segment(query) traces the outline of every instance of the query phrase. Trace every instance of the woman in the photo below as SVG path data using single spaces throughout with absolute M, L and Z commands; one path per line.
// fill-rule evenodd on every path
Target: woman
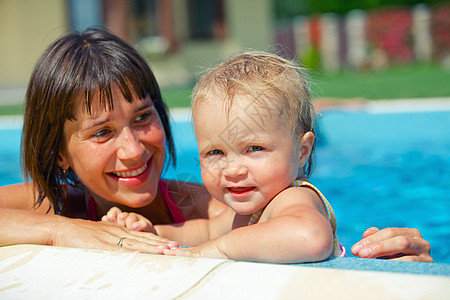
M 51 45 L 39 60 L 33 73 L 27 90 L 22 143 L 22 158 L 26 177 L 30 177 L 34 184 L 22 184 L 0 188 L 0 245 L 28 243 L 113 250 L 161 253 L 163 248 L 170 247 L 172 242 L 148 233 L 133 231 L 111 223 L 96 222 L 114 206 L 143 215 L 156 224 L 182 223 L 185 219 L 208 218 L 221 212 L 224 207 L 209 195 L 202 185 L 160 179 L 168 155 L 175 163 L 174 148 L 167 113 L 154 75 L 143 59 L 134 49 L 112 34 L 100 29 L 90 29 L 81 34 L 68 34 Z M 354 254 L 363 257 L 395 257 L 402 260 L 431 261 L 429 245 L 416 229 L 398 229 L 390 228 L 379 231 L 373 228 L 364 233 L 364 239 L 354 246 Z M 193 205 L 180 205 L 184 200 Z M 195 198 L 191 194 L 192 189 L 196 189 Z

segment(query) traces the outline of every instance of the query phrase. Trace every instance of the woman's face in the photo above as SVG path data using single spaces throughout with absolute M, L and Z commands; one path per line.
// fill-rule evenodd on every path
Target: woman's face
M 98 104 L 98 99 L 94 97 L 91 115 L 79 107 L 75 114 L 76 120 L 72 121 L 66 120 L 64 127 L 65 149 L 60 154 L 59 166 L 65 170 L 70 167 L 98 202 L 101 199 L 135 208 L 142 207 L 150 204 L 155 198 L 158 190 L 157 184 L 164 166 L 166 141 L 162 123 L 150 97 L 140 100 L 134 94 L 132 103 L 127 102 L 120 91 L 116 88 L 113 95 L 114 99 L 114 110 L 106 110 Z

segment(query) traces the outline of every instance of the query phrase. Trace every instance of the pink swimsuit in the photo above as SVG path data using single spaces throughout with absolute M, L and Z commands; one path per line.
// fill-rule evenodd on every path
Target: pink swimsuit
M 165 203 L 171 215 L 173 223 L 181 223 L 186 221 L 179 208 L 175 202 L 172 196 L 165 183 L 161 180 L 159 180 L 158 185 Z M 97 213 L 95 202 L 92 196 L 90 196 L 87 207 L 87 216 L 88 220 L 95 221 L 99 220 Z

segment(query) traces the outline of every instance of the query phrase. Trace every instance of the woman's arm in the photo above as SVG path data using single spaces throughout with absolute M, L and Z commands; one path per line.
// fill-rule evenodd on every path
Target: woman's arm
M 0 246 L 19 244 L 34 244 L 94 249 L 122 251 L 138 251 L 152 253 L 162 253 L 163 248 L 168 248 L 168 240 L 154 235 L 150 233 L 132 231 L 121 226 L 115 224 L 103 222 L 95 222 L 78 219 L 72 219 L 60 216 L 42 214 L 31 211 L 7 208 L 0 208 Z M 122 246 L 117 245 L 121 237 L 125 237 Z
M 364 232 L 363 239 L 355 244 L 351 249 L 353 254 L 362 258 L 379 258 L 403 261 L 434 262 L 430 255 L 431 246 L 427 241 L 423 239 L 419 230 L 411 228 L 387 228 L 380 230 L 375 227 L 371 227 Z
M 44 199 L 43 203 L 38 207 L 34 205 L 36 197 L 38 195 L 34 188 L 32 183 L 19 183 L 21 184 L 16 184 L 4 186 L 0 186 L 0 207 L 19 209 L 26 210 L 33 210 L 37 212 L 44 213 L 53 213 L 53 209 L 50 209 L 50 204 L 48 200 Z

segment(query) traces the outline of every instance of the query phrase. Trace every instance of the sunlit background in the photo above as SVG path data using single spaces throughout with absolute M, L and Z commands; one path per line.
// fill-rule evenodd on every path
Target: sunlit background
M 98 25 L 106 27 L 136 47 L 149 61 L 165 94 L 169 106 L 187 106 L 189 91 L 196 79 L 196 75 L 206 66 L 210 66 L 241 49 L 254 49 L 278 52 L 287 57 L 295 59 L 308 68 L 315 83 L 313 87 L 317 98 L 362 99 L 382 99 L 450 96 L 449 80 L 450 58 L 450 2 L 434 0 L 363 0 L 359 1 L 331 0 L 80 0 L 1 0 L 0 8 L 0 104 L 6 105 L 23 100 L 24 89 L 36 61 L 43 51 L 54 39 L 70 30 L 84 30 L 87 26 Z

